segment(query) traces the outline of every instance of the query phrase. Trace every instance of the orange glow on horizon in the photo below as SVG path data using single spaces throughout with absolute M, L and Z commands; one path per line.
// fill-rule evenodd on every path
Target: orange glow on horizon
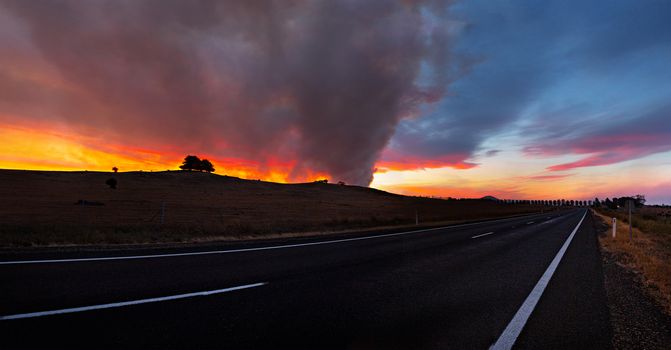
M 66 171 L 111 171 L 112 167 L 118 167 L 120 171 L 153 171 L 178 170 L 185 155 L 174 153 L 120 145 L 107 145 L 96 147 L 98 141 L 85 137 L 59 132 L 25 128 L 3 126 L 0 130 L 0 168 L 9 169 Z M 267 181 L 286 183 L 291 182 L 307 182 L 330 177 L 325 174 L 306 170 L 297 175 L 293 170 L 294 162 L 284 162 L 272 159 L 263 167 L 257 162 L 240 159 L 207 157 L 204 153 L 198 155 L 202 158 L 207 158 L 212 161 L 218 174 L 248 179 L 259 179 Z
M 566 173 L 544 172 L 544 164 L 537 165 L 535 169 L 518 165 L 512 167 L 508 159 L 503 162 L 477 164 L 465 162 L 449 164 L 439 161 L 411 159 L 401 162 L 378 162 L 372 187 L 399 194 L 431 197 L 478 198 L 489 195 L 504 199 L 590 199 L 621 194 L 648 193 L 667 193 L 669 186 L 668 177 L 659 176 L 656 172 L 647 173 L 644 178 L 627 176 L 627 172 L 615 172 L 599 167 L 579 172 Z M 0 168 L 12 169 L 71 171 L 101 171 L 110 172 L 115 165 L 121 172 L 177 170 L 187 152 L 176 152 L 172 149 L 132 146 L 110 143 L 95 137 L 83 136 L 57 125 L 10 126 L 2 125 L 0 129 Z M 238 158 L 214 157 L 203 152 L 193 152 L 198 156 L 209 159 L 215 166 L 217 174 L 249 179 L 285 183 L 310 182 L 319 179 L 328 179 L 332 182 L 339 180 L 327 174 L 297 167 L 299 161 L 274 158 L 266 159 L 262 162 Z M 528 169 L 523 173 L 520 168 Z M 648 184 L 642 188 L 641 183 Z

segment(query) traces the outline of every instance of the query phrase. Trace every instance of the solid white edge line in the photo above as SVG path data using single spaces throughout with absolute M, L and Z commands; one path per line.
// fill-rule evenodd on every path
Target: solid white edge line
M 244 289 L 259 287 L 267 284 L 267 282 L 260 282 L 262 283 L 257 283 L 238 286 L 222 289 L 174 295 L 170 296 L 119 302 L 87 306 L 46 311 L 0 316 L 0 321 L 4 320 L 21 319 L 39 317 L 60 314 L 73 313 L 94 310 L 121 307 L 149 303 L 173 300 L 201 296 L 205 296 L 229 292 Z
M 479 234 L 481 235 L 472 236 L 471 239 L 473 239 L 489 235 L 493 234 L 495 232 L 487 232 L 489 233 Z
M 511 217 L 487 221 L 439 227 L 435 228 L 417 230 L 395 233 L 343 239 L 335 240 L 313 242 L 261 247 L 211 251 L 180 253 L 157 254 L 151 255 L 122 256 L 83 258 L 59 259 L 30 260 L 0 261 L 0 265 L 32 264 L 47 263 L 59 263 L 74 262 L 97 261 L 158 258 L 201 255 L 220 254 L 255 251 L 292 248 L 298 247 L 339 243 L 344 242 L 373 239 L 404 235 L 416 233 L 468 226 L 522 218 L 526 216 L 520 217 Z
M 582 217 L 552 261 L 533 289 L 498 339 L 490 348 L 493 350 L 507 350 L 512 348 L 538 302 L 554 273 L 558 266 L 573 238 L 583 221 L 587 213 L 586 210 Z

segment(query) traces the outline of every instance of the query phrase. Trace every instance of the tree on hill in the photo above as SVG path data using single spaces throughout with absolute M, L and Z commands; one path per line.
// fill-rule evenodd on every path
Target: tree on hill
M 183 163 L 179 167 L 180 169 L 185 170 L 199 170 L 201 163 L 201 161 L 198 156 L 191 155 L 187 155 L 184 159 Z
M 215 171 L 215 169 L 210 161 L 206 159 L 202 159 L 200 163 L 200 169 L 197 169 L 203 171 L 210 173 Z
M 205 159 L 201 160 L 198 156 L 192 155 L 187 155 L 184 159 L 183 164 L 178 168 L 185 170 L 191 171 L 193 170 L 209 172 L 214 172 L 215 170 L 214 166 L 209 160 Z

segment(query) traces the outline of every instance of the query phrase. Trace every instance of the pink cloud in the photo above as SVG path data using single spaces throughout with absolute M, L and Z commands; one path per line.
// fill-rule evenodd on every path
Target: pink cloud
M 529 176 L 524 178 L 526 179 L 533 180 L 550 181 L 563 179 L 572 176 L 576 174 L 563 174 L 561 175 L 547 175 Z
M 585 158 L 572 162 L 559 164 L 548 167 L 547 170 L 554 171 L 561 171 L 584 167 L 607 165 L 640 158 L 662 152 L 671 151 L 671 135 L 662 133 L 658 134 L 621 134 L 596 136 L 586 135 L 581 139 L 563 140 L 556 142 L 529 146 L 524 149 L 525 154 L 533 156 L 554 156 L 566 154 L 572 154 L 589 155 Z

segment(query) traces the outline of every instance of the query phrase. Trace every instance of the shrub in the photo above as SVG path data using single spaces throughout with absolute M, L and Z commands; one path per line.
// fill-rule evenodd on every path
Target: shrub
M 108 178 L 110 179 L 106 180 L 105 184 L 107 184 L 110 188 L 115 189 L 116 189 L 117 184 L 117 180 L 114 178 Z

